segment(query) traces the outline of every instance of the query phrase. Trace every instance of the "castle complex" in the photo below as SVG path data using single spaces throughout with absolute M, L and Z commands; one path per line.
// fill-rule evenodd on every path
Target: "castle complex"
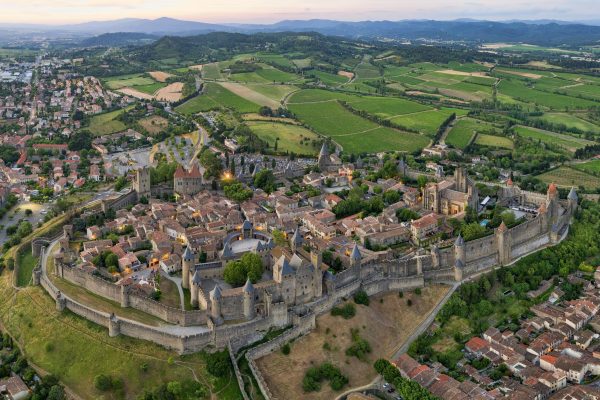
M 370 295 L 391 290 L 404 290 L 422 286 L 427 282 L 458 282 L 493 268 L 510 264 L 524 255 L 559 242 L 567 234 L 571 217 L 578 206 L 577 194 L 572 189 L 566 201 L 559 200 L 557 187 L 551 184 L 546 195 L 523 191 L 511 185 L 500 189 L 497 203 L 526 211 L 520 223 L 510 228 L 503 223 L 486 236 L 466 242 L 460 234 L 454 241 L 428 241 L 397 254 L 390 248 L 380 251 L 370 250 L 347 235 L 335 234 L 352 228 L 351 219 L 337 220 L 327 207 L 330 195 L 319 202 L 303 203 L 281 194 L 271 195 L 257 193 L 253 199 L 238 205 L 217 194 L 200 190 L 201 178 L 198 170 L 185 171 L 180 167 L 175 174 L 175 191 L 187 196 L 176 204 L 151 199 L 150 204 L 137 204 L 128 210 L 116 210 L 117 219 L 101 227 L 88 227 L 88 240 L 78 254 L 68 244 L 73 232 L 67 232 L 59 242 L 55 272 L 58 276 L 127 307 L 135 308 L 162 319 L 166 323 L 158 328 L 99 312 L 68 298 L 38 269 L 38 280 L 56 300 L 58 309 L 67 308 L 109 328 L 111 335 L 124 334 L 151 340 L 184 353 L 197 351 L 208 345 L 221 347 L 232 341 L 241 346 L 255 339 L 270 328 L 301 324 L 305 327 L 314 324 L 314 316 L 329 309 L 340 300 L 362 289 Z M 441 175 L 423 189 L 421 211 L 426 218 L 448 215 L 463 215 L 467 207 L 479 207 L 477 187 L 459 166 L 451 179 Z M 148 291 L 152 289 L 152 276 L 161 272 L 181 272 L 181 286 L 190 292 L 191 311 L 166 306 L 149 298 Z M 224 276 L 227 263 L 238 260 L 248 253 L 258 255 L 264 267 L 262 276 L 239 287 L 228 284 Z M 94 257 L 107 252 L 117 254 L 119 274 L 108 275 L 94 264 Z M 141 169 L 134 180 L 134 194 L 138 196 L 150 194 L 149 173 Z M 319 167 L 331 171 L 338 161 L 324 146 L 319 157 Z M 115 243 L 100 238 L 103 234 L 126 229 L 133 233 Z M 314 233 L 326 228 L 332 231 L 327 238 Z M 325 264 L 322 254 L 333 251 L 335 255 Z M 392 223 L 392 229 L 401 230 L 406 228 Z

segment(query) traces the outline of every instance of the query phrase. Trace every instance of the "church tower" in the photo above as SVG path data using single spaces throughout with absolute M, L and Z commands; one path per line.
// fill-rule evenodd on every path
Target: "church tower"
M 150 197 L 151 191 L 150 170 L 147 166 L 136 170 L 136 175 L 133 184 L 134 191 L 137 191 L 138 199 L 142 197 Z

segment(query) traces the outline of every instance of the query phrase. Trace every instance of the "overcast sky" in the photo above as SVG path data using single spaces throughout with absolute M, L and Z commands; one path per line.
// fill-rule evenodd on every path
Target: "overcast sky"
M 53 24 L 117 19 L 126 17 L 147 18 L 169 17 L 190 20 L 213 22 L 273 22 L 285 19 L 308 19 L 315 18 L 349 20 L 393 20 L 423 18 L 444 20 L 460 18 L 475 18 L 496 20 L 519 19 L 542 19 L 583 20 L 600 19 L 599 0 L 28 0 L 0 0 L 0 22 Z

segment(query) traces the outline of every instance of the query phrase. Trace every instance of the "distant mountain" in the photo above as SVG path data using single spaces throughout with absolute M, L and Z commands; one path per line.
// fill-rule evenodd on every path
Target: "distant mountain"
M 159 36 L 144 33 L 130 32 L 117 32 L 115 33 L 107 33 L 85 39 L 80 42 L 80 45 L 85 47 L 104 46 L 113 46 L 111 47 L 122 46 L 135 45 L 148 44 L 157 40 L 161 37 Z
M 191 21 L 186 21 L 169 18 L 160 18 L 155 20 L 130 18 L 111 21 L 97 21 L 71 25 L 53 26 L 23 25 L 21 29 L 52 32 L 56 35 L 68 33 L 84 36 L 123 32 L 142 33 L 159 36 L 188 36 L 214 32 L 246 33 L 269 32 L 316 32 L 321 34 L 355 38 L 384 38 L 413 40 L 418 39 L 476 42 L 518 42 L 549 46 L 595 44 L 600 43 L 600 26 L 596 26 L 591 20 L 585 23 L 573 23 L 562 21 L 543 20 L 533 21 L 510 21 L 498 22 L 467 19 L 451 21 L 417 20 L 389 21 L 366 21 L 352 22 L 320 19 L 306 20 L 286 20 L 271 24 L 213 24 Z M 12 24 L 10 29 L 19 29 Z

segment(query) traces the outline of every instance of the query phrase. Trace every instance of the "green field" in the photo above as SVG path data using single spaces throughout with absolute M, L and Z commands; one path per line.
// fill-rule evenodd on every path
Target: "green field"
M 106 86 L 110 89 L 115 90 L 120 89 L 126 87 L 135 87 L 139 90 L 137 87 L 142 86 L 151 85 L 156 83 L 156 81 L 149 77 L 144 76 L 141 74 L 133 74 L 131 75 L 125 75 L 112 77 L 104 79 Z
M 217 83 L 207 82 L 204 87 L 203 93 L 191 99 L 177 107 L 176 111 L 189 115 L 218 108 L 230 108 L 242 113 L 246 113 L 257 112 L 260 106 L 237 95 L 226 89 Z
M 459 149 L 463 149 L 468 145 L 471 140 L 472 136 L 476 133 L 480 134 L 484 132 L 497 132 L 497 129 L 491 124 L 481 121 L 469 118 L 465 118 L 457 121 L 449 133 L 446 139 L 446 143 L 451 146 Z
M 0 48 L 0 59 L 3 58 L 26 57 L 31 57 L 35 56 L 38 52 L 37 50 L 28 49 L 8 48 Z
M 155 82 L 155 83 L 144 85 L 139 85 L 133 86 L 133 88 L 144 93 L 146 93 L 152 95 L 158 90 L 162 88 L 167 86 L 167 83 Z
M 600 126 L 594 124 L 576 116 L 571 114 L 561 113 L 546 113 L 542 116 L 539 119 L 552 123 L 552 124 L 563 125 L 570 129 L 574 128 L 583 131 L 587 131 L 596 133 L 600 133 Z
M 435 135 L 441 125 L 448 117 L 454 113 L 458 116 L 466 114 L 466 110 L 459 110 L 442 108 L 440 109 L 414 113 L 396 117 L 390 119 L 391 122 L 408 129 L 413 129 L 423 133 L 429 136 Z
M 381 76 L 379 68 L 369 63 L 365 62 L 361 62 L 355 69 L 354 72 L 356 75 L 356 79 L 365 80 L 370 80 L 379 78 Z
M 554 110 L 577 109 L 588 109 L 592 107 L 600 106 L 600 103 L 588 100 L 559 94 L 546 92 L 529 87 L 522 81 L 515 79 L 503 79 L 498 86 L 499 92 L 521 101 L 534 104 Z
M 261 68 L 253 72 L 248 72 L 232 74 L 229 77 L 230 80 L 244 83 L 270 83 L 279 82 L 284 83 L 297 81 L 301 78 L 297 75 L 282 71 L 276 68 L 266 64 L 258 64 Z
M 588 190 L 600 189 L 600 177 L 597 177 L 584 172 L 577 169 L 566 166 L 561 166 L 559 168 L 549 171 L 537 176 L 536 177 L 548 184 L 553 182 L 558 186 L 565 187 L 565 188 L 582 186 Z
M 248 121 L 247 124 L 254 133 L 261 139 L 268 143 L 270 149 L 274 149 L 276 140 L 279 139 L 277 145 L 277 151 L 282 152 L 292 152 L 296 154 L 309 155 L 316 155 L 320 149 L 319 145 L 321 141 L 318 135 L 305 128 L 295 125 L 278 123 L 274 122 Z
M 20 254 L 18 258 L 18 265 L 19 265 L 17 277 L 17 286 L 21 287 L 25 287 L 30 283 L 32 275 L 33 269 L 37 266 L 38 258 L 34 257 L 31 252 L 25 252 L 27 253 Z
M 491 147 L 496 147 L 510 149 L 514 147 L 512 142 L 509 138 L 498 136 L 482 134 L 478 134 L 475 143 L 479 145 Z
M 347 110 L 336 101 L 327 101 L 319 103 L 294 104 L 289 107 L 298 117 L 303 122 L 321 134 L 332 138 L 343 147 L 345 151 L 353 153 L 391 151 L 395 150 L 412 152 L 425 147 L 429 141 L 425 136 L 404 132 L 382 127 L 366 119 L 361 118 Z
M 110 134 L 122 131 L 126 129 L 126 127 L 124 123 L 116 119 L 118 116 L 124 112 L 124 109 L 120 109 L 115 111 L 96 115 L 91 118 L 89 128 L 88 128 L 93 135 L 97 136 L 101 136 Z
M 539 140 L 544 143 L 553 144 L 560 146 L 571 152 L 573 152 L 578 149 L 594 143 L 590 141 L 566 135 L 523 126 L 515 126 L 515 131 L 518 135 Z
M 275 101 L 279 102 L 289 94 L 294 91 L 298 90 L 297 87 L 289 85 L 269 84 L 249 84 L 245 85 L 250 89 L 259 93 Z
M 213 63 L 209 64 L 205 64 L 202 68 L 202 77 L 206 79 L 222 79 L 223 77 L 220 71 L 220 68 L 219 63 Z
M 351 99 L 346 102 L 353 108 L 384 118 L 392 118 L 396 116 L 421 112 L 431 110 L 432 107 L 401 98 L 365 96 L 351 100 Z
M 306 76 L 314 76 L 318 79 L 323 83 L 327 85 L 334 86 L 338 86 L 342 84 L 346 83 L 350 80 L 346 77 L 317 70 L 306 72 Z
M 578 164 L 573 165 L 573 168 L 575 168 L 581 171 L 586 172 L 593 175 L 598 176 L 600 175 L 600 160 L 593 160 L 584 163 Z

